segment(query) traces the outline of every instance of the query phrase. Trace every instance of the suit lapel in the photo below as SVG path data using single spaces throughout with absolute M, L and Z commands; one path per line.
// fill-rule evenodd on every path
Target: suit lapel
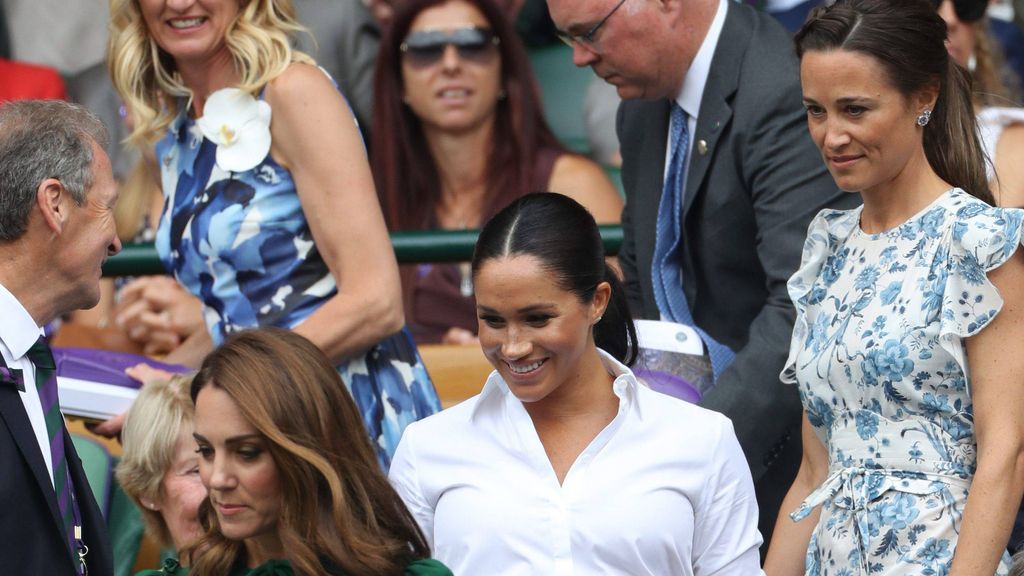
M 746 15 L 743 10 L 729 2 L 726 17 L 713 58 L 703 94 L 695 132 L 692 136 L 693 142 L 687 173 L 686 191 L 683 197 L 682 216 L 684 221 L 697 196 L 705 190 L 704 181 L 715 154 L 721 138 L 732 118 L 733 111 L 730 103 L 738 85 L 741 70 L 738 64 L 749 44 L 749 34 L 743 29 L 750 27 L 742 20 Z
M 23 403 L 16 388 L 3 385 L 0 389 L 0 417 L 14 440 L 46 501 L 54 524 L 58 529 L 63 539 L 64 532 L 55 492 L 37 441 Z

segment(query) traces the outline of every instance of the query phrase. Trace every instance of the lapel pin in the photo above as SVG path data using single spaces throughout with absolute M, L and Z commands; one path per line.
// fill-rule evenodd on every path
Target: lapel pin
M 703 156 L 707 154 L 708 150 L 708 146 L 707 141 L 702 139 L 697 142 L 697 147 L 698 153 Z

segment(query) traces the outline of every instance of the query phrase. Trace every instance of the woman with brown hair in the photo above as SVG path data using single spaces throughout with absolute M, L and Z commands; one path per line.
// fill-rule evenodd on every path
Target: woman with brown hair
M 199 448 L 199 475 L 209 494 L 199 512 L 206 529 L 200 540 L 186 551 L 193 576 L 253 575 L 364 575 L 451 576 L 447 568 L 432 559 L 423 535 L 380 469 L 355 404 L 342 387 L 338 373 L 318 348 L 296 333 L 274 328 L 239 332 L 207 357 L 193 382 L 191 394 L 196 406 L 194 437 Z
M 993 207 L 967 74 L 946 52 L 946 24 L 926 0 L 842 0 L 815 10 L 795 37 L 808 129 L 839 189 L 862 194 L 863 206 L 850 210 L 823 210 L 810 225 L 800 266 L 787 285 L 797 313 L 789 356 L 780 378 L 798 387 L 804 408 L 801 467 L 781 507 L 791 518 L 779 515 L 765 565 L 768 576 L 873 574 L 878 576 L 921 574 L 959 576 L 1006 575 L 1009 565 L 1006 544 L 1024 485 L 1024 360 L 1019 350 L 1024 335 L 1024 210 Z
M 549 190 L 571 196 L 591 211 L 599 223 L 618 223 L 623 201 L 598 165 L 563 149 L 545 123 L 536 86 L 524 48 L 501 7 L 493 0 L 413 0 L 397 5 L 392 23 L 381 44 L 376 73 L 373 147 L 371 163 L 386 221 L 390 230 L 476 229 L 502 208 L 528 192 Z M 407 319 L 417 342 L 460 342 L 475 339 L 477 329 L 469 264 L 409 267 L 402 274 Z

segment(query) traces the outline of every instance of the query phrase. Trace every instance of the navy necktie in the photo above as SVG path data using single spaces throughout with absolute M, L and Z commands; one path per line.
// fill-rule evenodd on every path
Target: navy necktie
M 691 326 L 697 331 L 707 348 L 715 379 L 731 362 L 735 355 L 728 347 L 716 341 L 695 324 L 683 287 L 680 247 L 682 215 L 683 186 L 689 137 L 686 114 L 674 100 L 671 108 L 670 131 L 670 148 L 669 163 L 657 217 L 655 250 L 652 265 L 652 279 L 656 303 L 663 317 L 671 321 Z

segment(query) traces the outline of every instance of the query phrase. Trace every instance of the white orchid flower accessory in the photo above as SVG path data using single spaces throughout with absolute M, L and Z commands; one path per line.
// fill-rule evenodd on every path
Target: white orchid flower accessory
M 217 145 L 216 152 L 216 164 L 225 171 L 240 172 L 249 170 L 259 165 L 268 154 L 271 144 L 270 122 L 271 118 L 271 108 L 268 104 L 237 88 L 223 88 L 211 94 L 205 104 L 202 117 L 196 122 L 205 137 Z

